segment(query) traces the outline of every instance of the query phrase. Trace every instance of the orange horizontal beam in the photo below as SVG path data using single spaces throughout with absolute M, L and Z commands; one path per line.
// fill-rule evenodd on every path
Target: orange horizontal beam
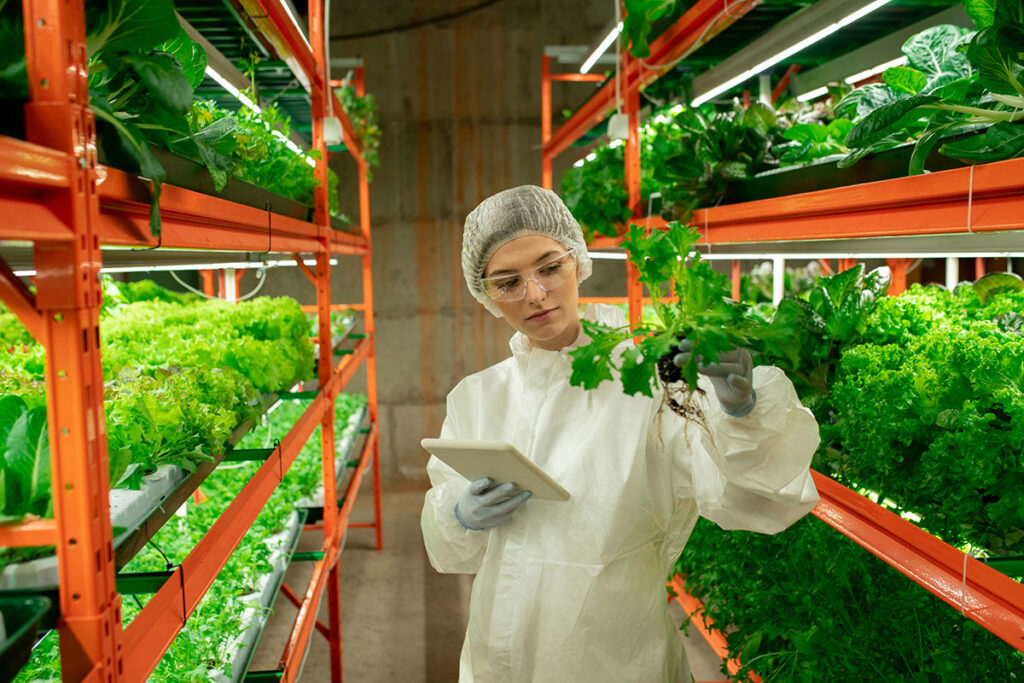
M 565 73 L 566 74 L 554 74 L 549 77 L 554 81 L 577 82 L 603 82 L 607 77 L 600 74 Z
M 1024 159 L 1018 158 L 976 166 L 860 184 L 697 210 L 690 223 L 704 232 L 701 244 L 713 244 L 900 236 L 1024 230 L 1024 213 L 1021 209 L 1021 199 L 1024 194 Z M 592 249 L 612 249 L 620 246 L 625 236 L 596 238 L 588 247 Z M 665 230 L 668 222 L 659 215 L 628 222 Z
M 69 166 L 72 162 L 70 155 L 44 146 L 5 136 L 0 136 L 0 184 L 6 191 L 10 185 L 41 189 L 63 189 L 70 186 Z
M 989 566 L 969 556 L 895 514 L 829 478 L 811 470 L 821 500 L 812 513 L 935 595 L 1020 651 L 1024 651 L 1024 586 Z
M 740 0 L 723 13 L 724 3 L 720 0 L 701 0 L 650 45 L 650 57 L 644 61 L 657 67 L 647 68 L 638 60 L 623 56 L 624 63 L 619 85 L 620 95 L 627 102 L 631 93 L 636 89 L 642 89 L 658 78 L 666 69 L 659 67 L 673 63 L 694 51 L 759 4 L 761 0 Z M 552 157 L 562 152 L 596 125 L 616 106 L 616 85 L 613 78 L 579 108 L 569 120 L 555 131 L 551 138 L 543 145 L 542 154 Z
M 316 224 L 244 205 L 164 183 L 160 199 L 162 238 L 158 240 L 150 237 L 149 222 L 150 182 L 136 176 L 108 167 L 103 180 L 99 185 L 100 203 L 100 229 L 102 244 L 178 248 L 248 251 L 314 252 L 322 251 Z M 331 250 L 336 253 L 363 253 L 365 248 L 361 237 L 337 231 L 331 231 Z
M 42 519 L 28 522 L 0 525 L 0 547 L 7 547 L 56 546 L 59 537 L 55 519 Z
M 342 360 L 328 384 L 324 387 L 281 441 L 275 453 L 263 463 L 238 495 L 194 548 L 171 577 L 124 632 L 125 670 L 144 679 L 153 670 L 172 641 L 215 579 L 235 548 L 278 485 L 330 405 L 328 396 L 336 396 L 355 373 L 357 367 L 369 354 L 370 344 L 367 338 L 358 345 L 354 354 Z
M 723 632 L 714 627 L 714 623 L 706 613 L 703 603 L 686 589 L 684 578 L 677 573 L 672 579 L 670 584 L 675 594 L 674 598 L 688 615 L 695 615 L 691 622 L 718 657 L 727 661 L 728 670 L 734 675 L 742 666 L 738 660 L 729 658 L 729 652 L 726 638 Z M 750 674 L 750 680 L 756 683 L 760 683 L 761 678 L 755 674 Z
M 624 304 L 628 303 L 628 297 L 624 296 L 619 296 L 617 297 L 579 297 L 578 301 L 582 304 L 592 304 L 596 303 L 613 304 Z M 641 299 L 643 304 L 650 304 L 653 300 L 649 297 L 645 297 Z
M 849 238 L 1024 230 L 1024 212 L 1021 208 L 1021 198 L 1024 194 L 1024 159 L 1013 159 L 976 166 L 893 179 L 698 210 L 691 223 L 708 227 L 708 242 L 715 243 Z M 651 225 L 664 226 L 664 220 L 651 218 Z

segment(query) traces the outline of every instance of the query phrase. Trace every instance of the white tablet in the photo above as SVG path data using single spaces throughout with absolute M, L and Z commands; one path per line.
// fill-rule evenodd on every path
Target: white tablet
M 514 482 L 522 489 L 531 491 L 533 499 L 564 501 L 570 499 L 570 494 L 537 465 L 521 453 L 512 444 L 501 442 L 452 440 L 446 439 L 423 439 L 420 444 L 428 451 L 470 481 L 483 477 L 489 477 L 497 483 Z

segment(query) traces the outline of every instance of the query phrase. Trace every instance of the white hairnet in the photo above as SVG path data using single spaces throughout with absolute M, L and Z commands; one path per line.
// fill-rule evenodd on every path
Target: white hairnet
M 484 292 L 480 281 L 490 259 L 498 248 L 516 238 L 532 235 L 548 237 L 575 251 L 578 279 L 580 283 L 592 274 L 592 267 L 581 228 L 561 199 L 553 191 L 531 185 L 524 185 L 500 192 L 484 200 L 467 217 L 464 228 L 462 255 L 462 265 L 467 286 L 475 298 L 496 317 L 501 317 L 500 310 Z

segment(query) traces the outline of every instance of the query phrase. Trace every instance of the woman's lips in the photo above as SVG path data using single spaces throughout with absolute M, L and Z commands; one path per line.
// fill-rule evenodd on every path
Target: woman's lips
M 534 315 L 527 318 L 528 322 L 529 321 L 537 322 L 546 320 L 557 309 L 551 309 Z

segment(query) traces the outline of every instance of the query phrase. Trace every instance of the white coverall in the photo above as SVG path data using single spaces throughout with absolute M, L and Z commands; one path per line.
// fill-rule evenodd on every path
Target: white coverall
M 700 378 L 708 396 L 701 402 L 713 437 L 666 409 L 659 415 L 660 398 L 626 396 L 616 380 L 589 391 L 569 385 L 571 358 L 567 349 L 556 352 L 530 348 L 528 338 L 517 332 L 510 342 L 513 357 L 466 378 L 449 393 L 442 438 L 505 441 L 515 445 L 571 493 L 568 503 L 530 499 L 505 524 L 484 532 L 463 529 L 452 510 L 470 482 L 433 456 L 426 467 L 433 486 L 426 495 L 421 522 L 427 552 L 434 569 L 446 573 L 474 573 L 469 623 L 460 659 L 460 683 L 673 683 L 692 680 L 681 638 L 668 613 L 665 582 L 701 514 L 725 528 L 776 534 L 810 511 L 819 499 L 808 469 L 819 440 L 816 420 L 799 402 L 793 387 L 782 371 L 773 367 L 754 368 L 757 407 L 743 418 L 730 417 L 719 408 L 709 381 Z M 593 304 L 583 317 L 618 327 L 627 323 L 620 308 Z

